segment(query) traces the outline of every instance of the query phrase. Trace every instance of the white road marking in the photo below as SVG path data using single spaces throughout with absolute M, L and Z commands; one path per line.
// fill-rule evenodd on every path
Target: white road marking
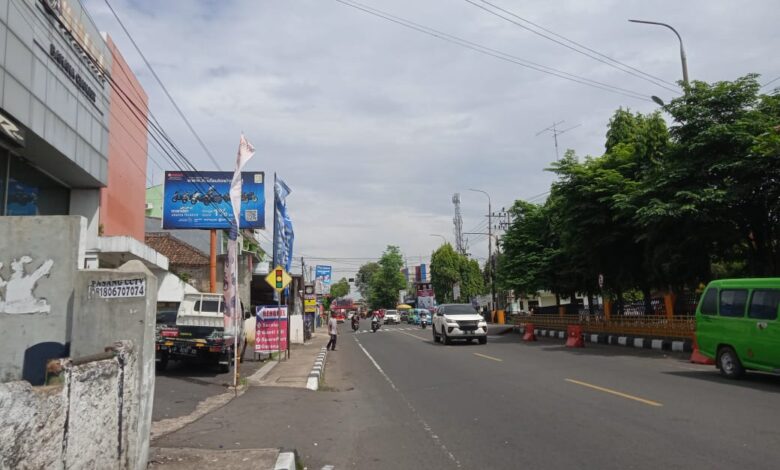
M 370 354 L 362 345 L 356 337 L 354 339 L 360 348 L 384 378 L 390 385 L 393 390 L 398 393 L 407 406 L 409 408 L 430 437 L 441 449 L 447 456 L 451 460 L 456 464 L 457 468 L 461 468 L 461 464 L 457 459 L 447 448 L 441 441 L 440 437 L 435 433 L 427 422 L 423 419 L 403 393 L 398 389 L 389 377 Z

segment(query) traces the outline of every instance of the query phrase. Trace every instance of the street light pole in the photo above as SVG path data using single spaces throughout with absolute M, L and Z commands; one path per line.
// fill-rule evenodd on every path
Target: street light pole
M 492 204 L 490 196 L 486 191 L 478 189 L 468 188 L 469 191 L 484 193 L 488 199 L 488 235 L 489 245 L 488 258 L 491 268 L 491 300 L 492 302 L 491 309 L 496 309 L 496 296 L 495 273 L 495 260 L 492 255 L 492 245 L 493 241 L 492 224 Z
M 448 244 L 448 242 L 444 236 L 440 234 L 429 234 L 429 236 L 434 237 L 439 237 L 443 239 L 444 244 Z
M 682 66 L 683 77 L 683 81 L 686 86 L 689 84 L 689 79 L 687 65 L 687 59 L 686 54 L 684 48 L 683 41 L 679 33 L 671 26 L 667 24 L 659 22 L 649 21 L 643 20 L 629 19 L 630 22 L 646 24 L 662 26 L 667 28 L 674 32 L 677 37 L 679 41 L 680 47 L 680 54 Z

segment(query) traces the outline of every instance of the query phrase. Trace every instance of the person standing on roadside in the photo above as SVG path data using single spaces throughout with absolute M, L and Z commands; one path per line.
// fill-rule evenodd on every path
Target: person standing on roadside
M 326 350 L 328 349 L 332 351 L 336 351 L 336 345 L 338 332 L 337 327 L 337 321 L 334 315 L 331 313 L 328 323 L 328 332 L 330 336 L 330 339 L 326 346 Z

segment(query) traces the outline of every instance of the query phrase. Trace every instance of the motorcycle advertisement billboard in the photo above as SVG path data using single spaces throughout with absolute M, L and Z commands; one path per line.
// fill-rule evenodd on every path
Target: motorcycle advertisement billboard
M 330 293 L 330 289 L 332 272 L 332 267 L 324 265 L 317 265 L 315 271 L 315 279 L 321 283 L 323 288 L 323 294 L 327 294 Z
M 229 193 L 233 173 L 217 171 L 166 171 L 165 176 L 162 225 L 164 229 L 229 229 L 234 218 Z M 246 229 L 265 229 L 265 213 L 264 172 L 242 172 L 242 189 L 239 228 Z

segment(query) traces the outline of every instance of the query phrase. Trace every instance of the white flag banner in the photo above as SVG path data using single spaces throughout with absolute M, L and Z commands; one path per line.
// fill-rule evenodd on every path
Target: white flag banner
M 235 220 L 236 228 L 239 228 L 241 201 L 242 191 L 242 184 L 241 171 L 245 164 L 251 159 L 255 152 L 254 147 L 246 139 L 242 133 L 237 156 L 236 165 L 229 192 Z

